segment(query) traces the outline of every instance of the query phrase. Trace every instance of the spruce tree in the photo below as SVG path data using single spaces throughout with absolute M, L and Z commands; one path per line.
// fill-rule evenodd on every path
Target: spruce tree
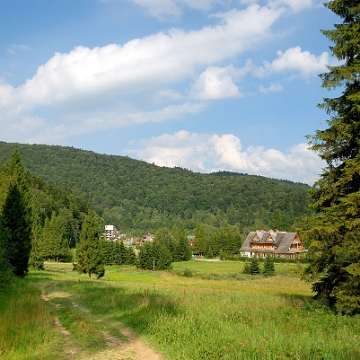
M 178 226 L 174 226 L 173 230 L 173 234 L 175 243 L 173 258 L 174 261 L 187 261 L 191 259 L 192 255 L 191 247 L 190 247 L 185 228 L 183 223 L 181 221 Z
M 360 151 L 360 4 L 358 0 L 334 0 L 324 4 L 342 19 L 342 23 L 335 25 L 335 29 L 321 31 L 335 44 L 331 48 L 332 54 L 341 62 L 334 66 L 329 66 L 329 71 L 320 75 L 323 81 L 322 86 L 330 90 L 339 88 L 341 95 L 333 98 L 325 98 L 323 103 L 318 106 L 324 109 L 329 116 L 327 130 L 317 130 L 310 143 L 312 148 L 327 164 L 322 173 L 320 178 L 313 187 L 311 193 L 313 201 L 312 207 L 317 211 L 318 215 L 313 219 L 310 234 L 312 241 L 308 254 L 309 264 L 307 272 L 313 279 L 313 289 L 317 298 L 324 299 L 341 313 L 346 314 L 360 313 Z
M 260 270 L 259 263 L 258 259 L 255 256 L 251 259 L 250 264 L 250 273 L 251 275 L 255 275 L 260 274 Z
M 102 245 L 99 236 L 99 227 L 98 220 L 95 213 L 93 211 L 89 211 L 88 215 L 86 216 L 83 224 L 77 249 L 77 268 L 79 273 L 85 273 L 89 275 L 89 279 L 93 273 L 97 278 L 102 277 L 105 273 L 103 261 Z
M 272 257 L 268 255 L 265 259 L 263 269 L 263 274 L 266 276 L 271 276 L 275 275 L 275 270 L 274 261 L 273 257 Z
M 2 210 L 2 234 L 0 234 L 3 238 L 5 232 L 7 234 L 3 240 L 5 243 L 5 250 L 7 258 L 12 268 L 14 275 L 19 276 L 25 276 L 28 271 L 28 265 L 31 248 L 31 228 L 28 216 L 29 214 L 25 205 L 22 194 L 16 184 L 11 184 Z
M 200 224 L 196 227 L 195 232 L 195 236 L 193 253 L 202 256 L 204 255 L 208 240 L 207 241 L 204 224 Z
M 13 273 L 13 270 L 9 260 L 8 255 L 6 250 L 7 248 L 7 244 L 9 243 L 10 235 L 9 230 L 4 227 L 3 223 L 3 219 L 0 215 L 0 285 L 6 283 L 8 283 Z

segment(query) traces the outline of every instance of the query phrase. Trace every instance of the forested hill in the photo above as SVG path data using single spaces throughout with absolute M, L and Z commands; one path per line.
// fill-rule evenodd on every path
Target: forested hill
M 199 222 L 209 227 L 218 227 L 226 221 L 233 225 L 239 226 L 241 230 L 260 228 L 268 228 L 275 223 L 284 230 L 291 227 L 298 217 L 309 213 L 308 204 L 308 185 L 256 176 L 223 172 L 208 174 L 195 173 L 186 169 L 161 167 L 127 157 L 99 154 L 70 147 L 39 145 L 26 145 L 18 144 L 19 151 L 25 165 L 30 172 L 36 174 L 46 181 L 50 181 L 59 186 L 67 184 L 76 195 L 83 195 L 106 221 L 113 224 L 122 231 L 152 232 L 159 227 L 171 227 L 181 219 L 188 230 L 194 229 Z M 4 164 L 9 158 L 14 147 L 12 143 L 0 142 L 0 163 Z

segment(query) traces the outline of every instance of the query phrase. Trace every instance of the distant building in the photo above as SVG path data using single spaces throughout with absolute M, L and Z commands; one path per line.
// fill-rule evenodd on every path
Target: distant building
M 120 234 L 119 232 L 114 225 L 105 225 L 105 235 L 106 239 L 116 239 L 118 238 Z
M 304 247 L 297 233 L 293 232 L 287 232 L 268 230 L 270 231 L 261 230 L 257 230 L 249 233 L 240 250 L 241 256 L 246 257 L 265 257 L 268 255 L 280 258 L 297 259 L 305 255 L 307 251 Z
M 145 243 L 143 242 L 152 243 L 153 241 L 154 235 L 149 233 L 144 235 L 143 235 L 141 239 L 141 242 Z

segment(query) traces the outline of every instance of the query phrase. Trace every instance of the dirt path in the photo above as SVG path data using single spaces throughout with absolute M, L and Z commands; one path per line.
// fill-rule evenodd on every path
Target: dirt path
M 71 332 L 62 325 L 59 318 L 55 316 L 54 321 L 56 326 L 61 333 L 67 337 L 67 348 L 63 351 L 69 355 L 69 359 L 88 360 L 165 360 L 165 358 L 153 350 L 130 329 L 122 326 L 120 329 L 121 333 L 126 340 L 120 339 L 110 334 L 106 328 L 106 323 L 104 323 L 104 330 L 101 332 L 106 342 L 106 349 L 92 356 L 83 354 L 81 350 L 74 345 L 71 339 Z M 102 317 L 90 313 L 90 310 L 83 307 L 70 299 L 73 307 L 78 308 L 81 312 L 85 313 L 95 321 L 103 323 Z M 44 287 L 42 288 L 41 297 L 44 301 L 50 301 L 54 295 L 50 294 L 46 295 Z M 61 304 L 53 303 L 52 304 L 55 308 L 59 308 Z M 69 294 L 61 293 L 62 297 L 70 297 Z

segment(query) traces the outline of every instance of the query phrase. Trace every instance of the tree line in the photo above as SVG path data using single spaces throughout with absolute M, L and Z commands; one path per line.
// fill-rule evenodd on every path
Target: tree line
M 141 161 L 122 156 L 103 155 L 70 147 L 39 145 L 19 145 L 24 163 L 29 170 L 43 179 L 60 187 L 67 185 L 76 196 L 82 196 L 107 223 L 114 224 L 123 232 L 135 235 L 149 232 L 154 233 L 156 229 L 165 227 L 170 229 L 181 220 L 188 231 L 193 233 L 198 223 L 204 223 L 209 230 L 218 228 L 226 222 L 240 228 L 242 235 L 253 229 L 270 229 L 272 217 L 277 210 L 281 211 L 281 230 L 289 230 L 298 225 L 300 217 L 310 214 L 309 203 L 309 185 L 251 175 L 223 172 L 208 174 L 195 173 L 187 169 L 161 167 Z M 4 162 L 9 157 L 13 144 L 0 142 L 0 161 Z

